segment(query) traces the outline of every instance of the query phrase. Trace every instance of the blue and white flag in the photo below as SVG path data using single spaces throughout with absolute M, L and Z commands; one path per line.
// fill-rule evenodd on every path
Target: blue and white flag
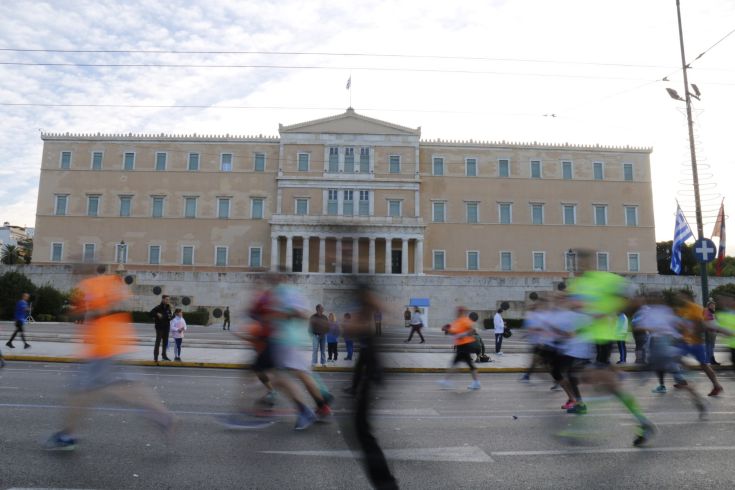
M 681 246 L 690 238 L 694 238 L 693 233 L 679 205 L 677 203 L 677 209 L 674 235 L 672 248 L 670 268 L 675 274 L 679 275 L 681 272 Z
M 351 74 L 346 84 L 346 89 L 348 89 L 348 91 L 351 87 Z

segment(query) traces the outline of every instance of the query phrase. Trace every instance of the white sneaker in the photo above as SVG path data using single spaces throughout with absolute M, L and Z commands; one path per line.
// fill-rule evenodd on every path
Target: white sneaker
M 442 379 L 437 382 L 442 390 L 450 390 L 454 389 L 454 386 L 452 382 L 448 380 Z
M 495 354 L 498 356 L 503 356 L 504 354 L 502 351 Z

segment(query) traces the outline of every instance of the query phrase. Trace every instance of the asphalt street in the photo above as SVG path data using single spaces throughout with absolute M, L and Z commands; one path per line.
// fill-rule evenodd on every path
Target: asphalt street
M 439 391 L 436 374 L 391 374 L 374 400 L 374 429 L 402 488 L 441 488 L 735 488 L 735 468 L 731 463 L 735 454 L 735 380 L 731 373 L 722 373 L 725 395 L 708 401 L 710 419 L 700 423 L 686 394 L 672 390 L 664 396 L 650 393 L 655 381 L 631 373 L 625 382 L 658 427 L 658 435 L 645 450 L 632 447 L 636 422 L 618 403 L 583 386 L 590 408 L 589 415 L 578 416 L 562 413 L 563 393 L 550 391 L 549 376 L 538 374 L 530 385 L 519 383 L 516 375 L 493 374 L 481 376 L 482 390 L 473 393 L 465 389 L 470 375 L 456 374 L 456 391 Z M 322 376 L 336 394 L 334 423 L 316 425 L 303 432 L 295 432 L 289 404 L 280 402 L 276 424 L 259 431 L 230 431 L 219 425 L 215 416 L 229 412 L 239 394 L 253 401 L 264 392 L 255 381 L 233 370 L 126 367 L 126 371 L 154 390 L 181 420 L 175 439 L 168 445 L 154 427 L 129 408 L 104 400 L 87 414 L 76 451 L 65 453 L 44 452 L 39 444 L 59 427 L 68 388 L 78 375 L 79 365 L 13 362 L 0 371 L 0 488 L 193 488 L 336 489 L 369 488 L 350 436 L 352 399 L 340 395 L 350 376 L 342 372 Z M 709 391 L 708 382 L 698 372 L 690 376 L 701 391 Z

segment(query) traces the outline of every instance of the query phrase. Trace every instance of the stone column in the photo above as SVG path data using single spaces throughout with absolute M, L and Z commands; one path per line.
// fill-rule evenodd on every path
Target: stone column
M 337 237 L 336 242 L 335 273 L 342 274 L 342 237 Z
M 319 272 L 324 274 L 326 266 L 326 237 L 320 235 L 319 240 Z
M 359 271 L 359 238 L 352 238 L 352 273 L 356 275 Z
M 375 241 L 376 241 L 375 237 L 369 237 L 369 243 L 368 274 L 375 274 Z
M 277 272 L 279 265 L 279 237 L 276 235 L 272 235 L 271 238 L 272 242 L 271 243 L 271 255 L 270 259 L 271 263 L 271 271 Z
M 310 241 L 310 237 L 306 234 L 303 238 L 302 253 L 302 273 L 306 273 L 310 272 L 309 267 Z
M 385 274 L 392 274 L 392 238 L 388 236 L 385 240 L 386 244 L 385 253 Z
M 402 254 L 401 258 L 402 262 L 401 263 L 402 267 L 401 274 L 408 274 L 408 238 L 402 238 Z
M 415 243 L 415 274 L 419 275 L 423 274 L 423 239 L 417 239 Z
M 286 248 L 286 259 L 285 270 L 291 273 L 293 264 L 293 235 L 287 235 Z

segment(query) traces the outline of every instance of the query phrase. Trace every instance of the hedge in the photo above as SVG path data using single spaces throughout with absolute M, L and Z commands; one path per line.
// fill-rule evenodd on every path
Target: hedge
M 196 310 L 197 311 L 185 312 L 183 314 L 184 319 L 188 325 L 208 325 L 210 316 L 209 311 L 205 308 L 201 307 Z M 131 313 L 133 323 L 153 323 L 153 320 L 150 315 L 150 311 L 132 311 Z

